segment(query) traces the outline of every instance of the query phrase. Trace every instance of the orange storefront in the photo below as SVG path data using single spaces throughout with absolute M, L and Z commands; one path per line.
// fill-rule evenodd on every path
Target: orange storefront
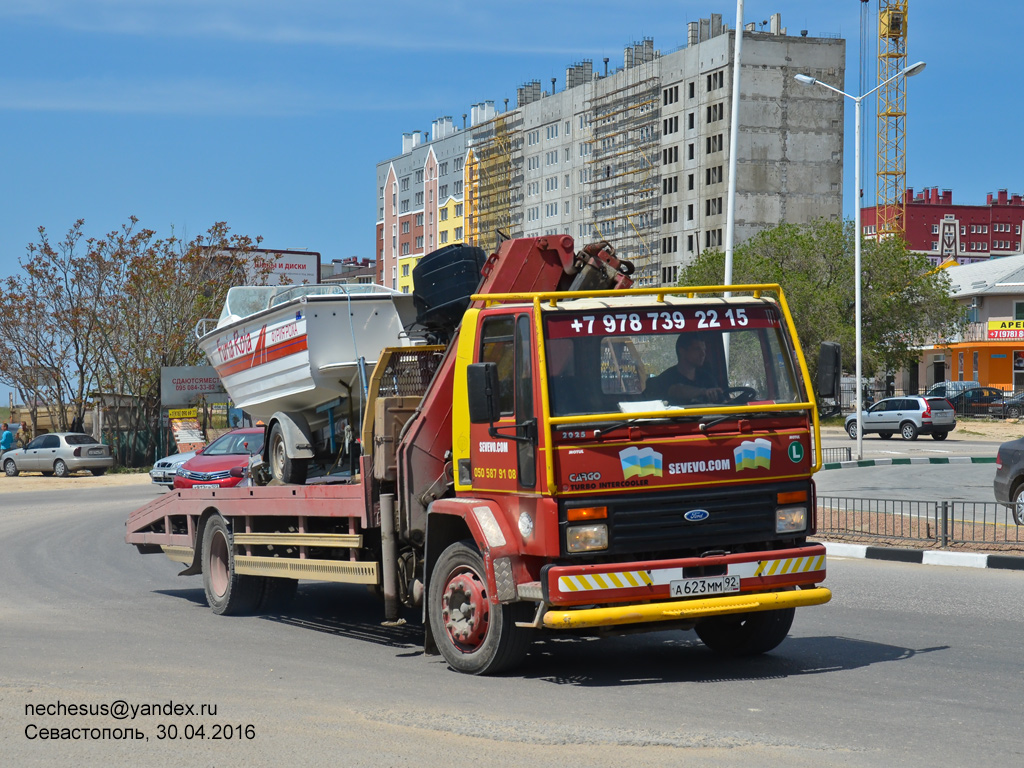
M 962 342 L 935 348 L 935 352 L 945 351 L 945 379 L 950 380 L 976 380 L 983 386 L 990 386 L 1006 390 L 1024 390 L 1024 320 L 988 320 L 985 340 Z

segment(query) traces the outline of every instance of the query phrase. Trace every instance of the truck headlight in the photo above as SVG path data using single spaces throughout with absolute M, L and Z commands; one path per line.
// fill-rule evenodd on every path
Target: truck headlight
M 567 551 L 575 553 L 608 549 L 608 529 L 606 524 L 593 524 L 589 525 L 572 526 L 567 529 Z
M 807 526 L 807 506 L 788 506 L 777 508 L 776 515 L 776 533 L 788 533 L 806 530 Z

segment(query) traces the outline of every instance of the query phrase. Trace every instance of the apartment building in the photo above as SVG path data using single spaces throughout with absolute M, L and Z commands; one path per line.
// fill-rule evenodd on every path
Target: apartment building
M 744 30 L 738 126 L 732 124 L 734 32 L 716 15 L 689 24 L 686 45 L 665 54 L 648 38 L 624 48 L 621 67 L 587 60 L 567 66 L 562 90 L 553 78 L 548 90 L 536 79 L 518 87 L 515 108 L 497 111 L 492 101 L 474 105 L 459 129 L 450 116 L 437 119 L 428 132 L 405 134 L 401 154 L 377 164 L 377 252 L 382 283 L 404 289 L 401 278 L 421 256 L 448 242 L 469 242 L 493 251 L 500 236 L 572 235 L 580 244 L 604 238 L 637 267 L 636 281 L 644 287 L 676 282 L 678 271 L 705 250 L 723 247 L 726 224 L 729 156 L 732 131 L 737 130 L 736 242 L 777 224 L 841 218 L 842 207 L 844 98 L 825 89 L 802 88 L 792 77 L 802 72 L 842 89 L 845 75 L 845 41 L 839 38 L 789 34 L 776 13 L 768 25 L 751 24 Z

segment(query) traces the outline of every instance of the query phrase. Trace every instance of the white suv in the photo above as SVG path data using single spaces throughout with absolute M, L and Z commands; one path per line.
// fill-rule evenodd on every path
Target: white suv
M 919 434 L 931 434 L 934 440 L 944 440 L 956 426 L 956 414 L 951 404 L 943 397 L 908 396 L 887 398 L 876 403 L 864 413 L 862 418 L 864 434 L 877 433 L 882 439 L 887 439 L 897 432 L 906 440 L 916 440 Z M 856 414 L 850 414 L 845 420 L 845 428 L 852 440 L 857 438 L 857 425 Z

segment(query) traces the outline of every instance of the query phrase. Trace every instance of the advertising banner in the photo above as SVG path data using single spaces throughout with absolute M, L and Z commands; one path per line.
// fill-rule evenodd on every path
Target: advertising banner
M 1016 320 L 988 320 L 988 333 L 987 338 L 990 340 L 1014 340 L 1019 339 L 1024 340 L 1024 321 Z
M 220 378 L 212 366 L 184 366 L 180 367 L 161 367 L 161 401 L 164 408 L 195 405 L 202 398 L 207 402 L 227 402 L 227 395 Z

